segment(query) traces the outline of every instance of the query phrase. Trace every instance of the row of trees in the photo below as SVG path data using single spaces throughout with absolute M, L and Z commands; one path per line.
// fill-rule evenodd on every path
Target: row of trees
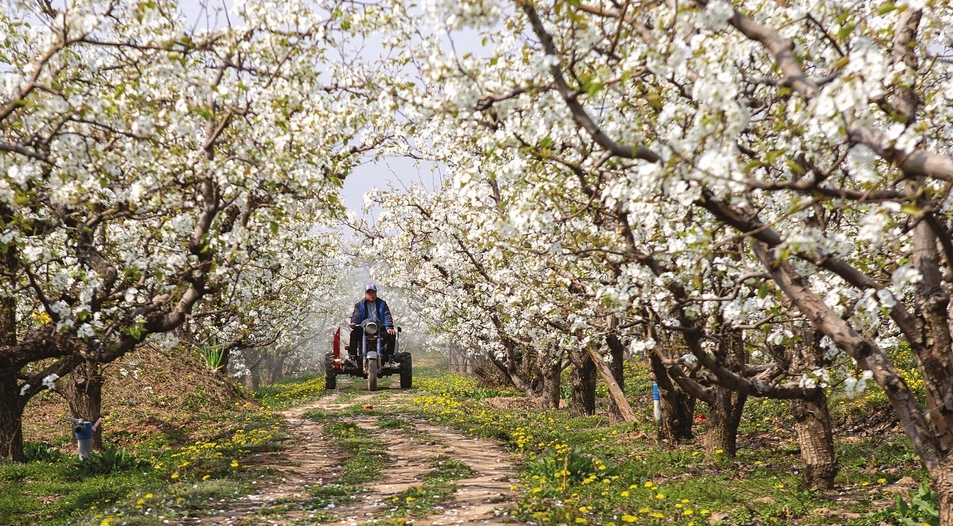
M 22 458 L 18 418 L 28 397 L 78 366 L 112 361 L 146 340 L 197 328 L 202 319 L 229 328 L 228 342 L 279 333 L 260 326 L 288 312 L 289 299 L 333 260 L 338 238 L 315 225 L 341 217 L 337 192 L 359 154 L 368 151 L 416 156 L 446 167 L 448 182 L 439 192 L 381 192 L 380 232 L 367 231 L 372 253 L 388 255 L 387 284 L 415 289 L 421 312 L 452 339 L 473 341 L 516 385 L 540 395 L 544 407 L 557 403 L 559 372 L 570 362 L 577 385 L 591 387 L 597 373 L 618 388 L 625 346 L 647 353 L 665 396 L 669 438 L 687 436 L 694 399 L 712 408 L 710 447 L 734 451 L 734 431 L 748 395 L 793 399 L 810 486 L 828 487 L 836 472 L 824 389 L 841 384 L 853 391 L 869 379 L 884 389 L 936 486 L 944 525 L 953 523 L 953 370 L 949 300 L 953 255 L 948 196 L 953 167 L 949 153 L 951 68 L 947 55 L 953 9 L 942 3 L 907 1 L 877 6 L 828 2 L 677 2 L 607 1 L 428 2 L 421 13 L 394 0 L 370 4 L 245 1 L 215 23 L 185 25 L 174 3 L 86 0 L 59 11 L 50 4 L 5 0 L 0 21 L 6 29 L 0 121 L 0 271 L 6 284 L 0 308 L 0 441 L 5 457 Z M 927 396 L 921 401 L 893 360 L 902 350 L 913 356 Z M 573 406 L 591 411 L 592 401 L 582 386 Z M 620 418 L 628 418 L 624 397 L 614 397 Z
M 552 383 L 567 360 L 584 377 L 592 374 L 585 355 L 616 359 L 622 344 L 647 352 L 665 396 L 672 438 L 686 434 L 693 398 L 710 403 L 716 433 L 707 444 L 730 452 L 746 396 L 792 399 L 810 487 L 829 487 L 837 474 L 825 390 L 842 384 L 852 394 L 870 380 L 885 391 L 939 493 L 942 524 L 953 524 L 953 369 L 949 295 L 953 274 L 949 192 L 953 163 L 948 147 L 953 108 L 944 102 L 953 87 L 948 48 L 951 7 L 939 2 L 903 2 L 887 5 L 785 2 L 516 1 L 513 5 L 466 1 L 439 5 L 431 22 L 454 37 L 460 29 L 479 36 L 484 46 L 450 54 L 438 52 L 443 33 L 419 46 L 417 83 L 393 90 L 391 99 L 415 124 L 417 155 L 447 165 L 448 185 L 438 193 L 381 194 L 387 225 L 399 225 L 400 258 L 390 268 L 392 282 L 424 290 L 430 315 L 492 357 L 515 384 L 541 394 L 544 407 L 554 404 Z M 922 379 L 926 396 L 920 399 L 904 375 Z M 914 370 L 901 370 L 895 359 L 913 355 Z M 370 236 L 387 240 L 391 231 Z
M 73 414 L 94 420 L 99 416 L 102 379 L 98 369 L 146 342 L 162 344 L 217 342 L 250 371 L 255 353 L 239 355 L 241 350 L 297 346 L 318 296 L 338 279 L 340 233 L 325 227 L 343 217 L 338 192 L 360 153 L 380 141 L 372 111 L 354 111 L 365 85 L 363 69 L 348 63 L 337 44 L 360 39 L 363 29 L 346 5 L 312 9 L 305 3 L 244 2 L 229 13 L 204 8 L 187 16 L 175 1 L 86 0 L 66 3 L 3 0 L 0 15 L 0 229 L 0 457 L 23 461 L 21 418 L 25 404 L 39 391 L 56 386 L 70 396 Z

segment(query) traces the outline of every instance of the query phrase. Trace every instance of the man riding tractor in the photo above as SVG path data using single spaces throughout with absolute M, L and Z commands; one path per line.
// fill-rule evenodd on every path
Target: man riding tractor
M 409 352 L 400 352 L 398 347 L 400 328 L 395 326 L 387 303 L 381 298 L 377 297 L 377 287 L 373 283 L 366 286 L 364 298 L 356 303 L 350 320 L 344 320 L 335 332 L 332 352 L 325 356 L 326 382 L 326 389 L 336 389 L 336 376 L 342 374 L 367 378 L 369 390 L 376 390 L 378 377 L 400 374 L 400 388 L 410 388 L 412 384 L 412 360 Z M 343 339 L 342 330 L 350 330 L 348 344 L 341 349 Z

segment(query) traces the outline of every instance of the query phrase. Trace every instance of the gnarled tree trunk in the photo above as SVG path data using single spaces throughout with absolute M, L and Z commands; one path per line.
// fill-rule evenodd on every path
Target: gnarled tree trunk
M 18 384 L 15 374 L 12 370 L 10 373 L 0 374 L 0 457 L 16 462 L 25 462 L 26 458 L 24 454 L 22 428 L 21 424 L 24 406 L 21 401 Z
M 609 366 L 609 370 L 613 379 L 618 387 L 620 392 L 624 393 L 624 369 L 625 349 L 623 344 L 616 334 L 611 333 L 606 336 L 606 341 L 611 359 Z M 616 396 L 610 396 L 609 401 L 609 413 L 610 421 L 614 422 L 627 421 L 627 414 L 631 413 L 632 422 L 634 419 L 634 414 L 627 400 L 623 398 L 621 402 L 624 402 L 625 407 L 620 406 L 620 401 Z
M 814 394 L 806 398 L 792 401 L 792 408 L 803 463 L 802 482 L 806 488 L 823 490 L 832 489 L 838 468 L 834 447 L 832 425 L 826 395 L 822 389 L 818 389 Z M 793 347 L 793 362 L 799 369 L 810 370 L 826 366 L 825 351 L 820 344 L 823 334 L 806 326 L 800 332 L 802 336 L 802 343 Z
M 550 357 L 547 353 L 541 352 L 537 356 L 537 366 L 542 382 L 539 401 L 539 407 L 542 409 L 559 409 L 561 381 L 560 383 L 560 377 L 562 369 L 561 359 Z
M 710 389 L 714 399 L 710 406 L 710 412 L 705 439 L 705 449 L 707 457 L 713 457 L 717 455 L 726 455 L 733 458 L 737 452 L 737 434 L 747 395 L 719 386 L 714 386 Z
M 579 347 L 570 350 L 570 359 L 572 363 L 572 390 L 571 413 L 576 416 L 594 415 L 595 409 L 596 367 L 592 358 L 585 348 Z
M 802 482 L 806 488 L 821 490 L 832 489 L 838 469 L 834 448 L 830 417 L 825 393 L 819 388 L 814 395 L 806 399 L 792 400 L 792 408 L 803 463 Z
M 732 458 L 737 454 L 737 433 L 746 400 L 747 395 L 716 384 L 708 389 L 712 396 L 705 443 L 706 455 L 711 458 L 719 454 L 727 455 Z M 727 366 L 734 370 L 741 370 L 748 359 L 741 333 L 731 332 L 724 336 L 722 355 L 726 357 Z
M 18 368 L 0 369 L 0 457 L 17 462 L 24 462 L 23 441 L 21 422 L 24 405 L 21 401 L 16 373 Z M 0 290 L 0 345 L 13 347 L 17 345 L 16 320 L 16 298 Z M 13 275 L 16 261 L 12 253 L 13 248 L 0 252 L 0 275 Z M 8 217 L 11 211 L 5 206 L 0 206 L 0 217 Z
M 662 416 L 659 429 L 659 440 L 673 445 L 693 438 L 692 430 L 695 402 L 695 398 L 689 395 L 681 389 L 672 381 L 658 356 L 653 354 L 650 359 L 651 367 L 655 380 L 658 386 L 661 400 Z

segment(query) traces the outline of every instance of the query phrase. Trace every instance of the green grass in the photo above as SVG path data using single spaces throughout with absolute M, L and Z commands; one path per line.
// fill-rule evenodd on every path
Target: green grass
M 333 508 L 353 502 L 366 483 L 381 479 L 387 452 L 374 431 L 426 438 L 412 423 L 420 418 L 470 434 L 500 440 L 519 460 L 518 502 L 507 513 L 523 523 L 538 525 L 577 524 L 696 524 L 796 524 L 801 526 L 901 524 L 905 520 L 934 524 L 929 488 L 916 490 L 898 500 L 885 492 L 898 479 L 927 480 L 906 438 L 900 433 L 883 440 L 877 433 L 837 436 L 838 495 L 803 490 L 799 479 L 800 459 L 788 402 L 749 399 L 742 424 L 737 457 L 705 456 L 701 441 L 672 447 L 655 442 L 656 428 L 650 414 L 651 386 L 641 365 L 627 365 L 627 391 L 640 418 L 636 425 L 613 423 L 603 416 L 607 401 L 603 390 L 599 398 L 600 416 L 572 417 L 567 411 L 494 408 L 486 399 L 522 396 L 511 390 L 482 387 L 473 378 L 447 374 L 427 360 L 415 359 L 414 391 L 384 390 L 374 396 L 373 409 L 364 409 L 356 397 L 367 394 L 363 386 L 335 391 L 336 403 L 355 402 L 335 411 L 311 410 L 304 416 L 322 424 L 326 441 L 332 441 L 340 450 L 340 476 L 310 490 L 309 498 L 301 505 L 310 512 L 306 525 L 336 520 Z M 152 435 L 133 450 L 113 450 L 86 465 L 48 445 L 28 444 L 27 452 L 34 460 L 25 464 L 0 463 L 0 525 L 159 525 L 204 515 L 211 504 L 248 494 L 277 473 L 244 465 L 246 456 L 289 446 L 274 409 L 297 406 L 327 395 L 320 375 L 283 380 L 255 394 L 263 409 L 242 405 L 230 410 L 193 416 L 201 432 L 197 437 L 176 429 Z M 396 495 L 378 524 L 401 524 L 426 515 L 455 492 L 459 480 L 471 476 L 470 468 L 448 456 L 429 457 L 431 470 L 416 486 Z M 884 410 L 882 397 L 874 395 L 850 401 L 831 400 L 836 422 L 863 422 L 858 416 Z M 357 426 L 358 417 L 373 417 L 377 431 Z M 280 516 L 281 505 L 267 512 Z
M 33 460 L 23 464 L 0 462 L 0 524 L 7 526 L 63 525 L 96 526 L 115 524 L 138 525 L 169 524 L 162 522 L 204 513 L 210 502 L 250 494 L 255 480 L 266 480 L 268 473 L 244 466 L 240 460 L 249 454 L 276 450 L 287 435 L 277 431 L 278 414 L 239 406 L 239 408 L 213 416 L 196 416 L 202 420 L 199 436 L 188 440 L 170 440 L 168 435 L 141 444 L 134 450 L 111 447 L 102 452 L 96 452 L 84 462 L 44 444 L 26 444 L 25 451 Z
M 801 486 L 799 449 L 792 432 L 793 422 L 787 401 L 749 399 L 741 431 L 768 445 L 752 449 L 746 448 L 743 434 L 738 455 L 733 459 L 721 456 L 706 459 L 701 442 L 668 448 L 655 443 L 656 426 L 647 413 L 636 425 L 611 424 L 603 417 L 572 418 L 566 411 L 494 410 L 472 395 L 480 391 L 472 379 L 450 375 L 421 379 L 411 410 L 419 416 L 476 435 L 501 440 L 525 459 L 521 488 L 522 498 L 515 516 L 534 524 L 706 524 L 715 516 L 727 524 L 754 522 L 812 525 L 831 524 L 832 518 L 816 511 L 834 508 L 838 513 L 835 523 L 862 525 L 882 523 L 884 512 L 871 513 L 871 501 L 886 499 L 883 492 L 887 485 L 906 475 L 920 481 L 925 478 L 904 435 L 889 440 L 838 438 L 837 452 L 841 467 L 837 482 L 859 494 L 854 501 L 843 502 L 830 495 L 804 490 Z M 637 396 L 650 396 L 650 383 L 637 379 L 629 384 L 644 392 Z M 627 367 L 627 374 L 638 374 L 637 367 Z M 889 467 L 890 475 L 883 475 L 883 468 Z M 857 411 L 855 401 L 849 410 Z
M 319 373 L 308 373 L 300 376 L 284 378 L 270 385 L 262 387 L 254 393 L 254 398 L 265 406 L 274 409 L 281 409 L 298 405 L 315 400 L 324 395 L 324 375 Z
M 101 474 L 91 474 L 88 470 L 88 465 L 72 457 L 65 456 L 53 461 L 34 461 L 23 464 L 0 462 L 0 523 L 11 526 L 46 524 L 50 525 L 65 524 L 69 520 L 74 520 L 103 505 L 121 500 L 140 487 L 153 485 L 158 486 L 165 485 L 160 476 L 148 467 L 136 466 L 129 469 L 113 469 Z

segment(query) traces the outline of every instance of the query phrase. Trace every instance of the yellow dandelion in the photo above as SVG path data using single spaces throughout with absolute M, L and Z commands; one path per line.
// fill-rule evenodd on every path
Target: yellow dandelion
M 639 517 L 627 514 L 623 514 L 621 518 L 622 521 L 628 523 L 632 523 L 637 521 Z

